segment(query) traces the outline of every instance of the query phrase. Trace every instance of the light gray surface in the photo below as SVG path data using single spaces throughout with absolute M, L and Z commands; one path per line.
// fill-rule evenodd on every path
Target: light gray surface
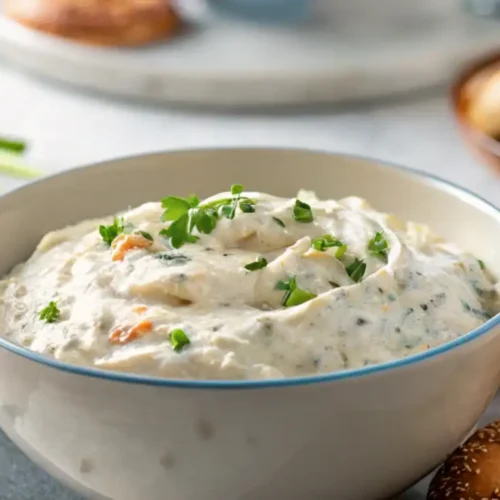
M 371 106 L 334 112 L 323 110 L 319 113 L 232 116 L 226 115 L 192 114 L 133 106 L 84 95 L 70 93 L 18 74 L 5 66 L 0 66 L 0 91 L 2 106 L 0 117 L 0 135 L 12 134 L 27 138 L 32 146 L 29 158 L 49 173 L 73 165 L 91 162 L 107 158 L 158 150 L 204 146 L 299 146 L 367 155 L 403 164 L 436 174 L 463 185 L 496 203 L 500 203 L 500 178 L 476 163 L 462 145 L 448 111 L 448 105 L 443 95 L 379 107 Z M 78 498 L 62 488 L 33 466 L 0 435 L 0 500 L 73 500 Z M 427 484 L 423 483 L 401 498 L 405 500 L 423 500 Z M 499 399 L 484 419 L 500 418 Z M 0 188 L 7 190 L 21 183 L 8 179 L 0 179 Z

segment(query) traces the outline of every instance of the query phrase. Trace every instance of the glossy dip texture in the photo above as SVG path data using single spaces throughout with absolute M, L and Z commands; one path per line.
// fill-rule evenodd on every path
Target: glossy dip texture
M 147 203 L 119 215 L 124 218 L 87 221 L 46 235 L 31 258 L 1 282 L 1 324 L 7 338 L 32 350 L 72 364 L 165 377 L 185 379 L 238 380 L 289 377 L 337 371 L 394 360 L 444 343 L 475 329 L 500 310 L 499 291 L 481 261 L 439 238 L 427 227 L 375 211 L 359 197 L 322 201 L 305 191 L 292 200 L 259 193 L 222 193 L 201 202 L 198 207 L 216 207 L 218 217 L 206 235 L 194 228 L 192 242 L 175 242 L 165 230 L 175 223 L 161 218 L 166 208 L 159 202 Z M 107 234 L 101 225 L 122 234 Z

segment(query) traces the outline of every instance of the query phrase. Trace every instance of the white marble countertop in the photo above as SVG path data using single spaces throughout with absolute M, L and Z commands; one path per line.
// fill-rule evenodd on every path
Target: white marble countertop
M 38 81 L 2 65 L 0 72 L 0 92 L 2 107 L 0 115 L 0 135 L 14 135 L 27 139 L 30 144 L 29 160 L 48 173 L 98 160 L 152 151 L 209 146 L 287 146 L 315 148 L 366 155 L 402 164 L 436 174 L 462 185 L 495 203 L 500 204 L 500 178 L 475 161 L 463 146 L 450 114 L 444 92 L 417 99 L 333 111 L 325 110 L 297 113 L 225 115 L 187 113 L 163 109 L 145 108 L 121 102 L 111 102 L 99 97 L 79 94 Z M 74 500 L 78 498 L 58 485 L 35 467 L 12 446 L 0 432 L 0 500 Z M 403 500 L 424 500 L 427 485 L 425 481 L 403 496 Z M 0 190 L 5 191 L 22 183 L 0 177 Z M 500 417 L 500 401 L 485 416 L 485 421 Z
M 473 160 L 462 144 L 452 119 L 444 93 L 430 97 L 361 107 L 333 111 L 323 110 L 319 112 L 233 115 L 198 114 L 155 108 L 146 108 L 122 102 L 112 102 L 99 97 L 73 93 L 67 89 L 49 85 L 20 74 L 4 66 L 0 71 L 0 91 L 2 106 L 0 117 L 0 134 L 15 134 L 27 139 L 31 144 L 30 158 L 48 172 L 107 158 L 157 150 L 210 146 L 240 146 L 245 145 L 300 146 L 361 154 L 400 163 L 434 173 L 461 184 L 491 200 L 500 199 L 500 178 Z M 8 188 L 15 183 L 0 180 L 0 187 Z

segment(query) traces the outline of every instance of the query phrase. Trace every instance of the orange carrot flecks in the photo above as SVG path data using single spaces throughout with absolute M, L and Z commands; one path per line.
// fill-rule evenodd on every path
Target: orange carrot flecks
M 134 340 L 152 331 L 153 326 L 151 321 L 147 320 L 143 320 L 138 323 L 134 326 L 127 330 L 125 330 L 122 328 L 118 328 L 112 331 L 109 336 L 109 341 L 114 344 L 125 344 Z
M 112 260 L 123 260 L 127 252 L 135 248 L 148 248 L 154 243 L 140 234 L 136 233 L 131 234 L 122 234 L 117 237 L 113 242 L 111 246 L 113 250 L 112 256 Z

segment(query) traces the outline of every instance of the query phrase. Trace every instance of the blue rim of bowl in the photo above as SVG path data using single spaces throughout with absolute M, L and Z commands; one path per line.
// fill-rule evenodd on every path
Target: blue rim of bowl
M 29 350 L 0 336 L 0 347 L 29 360 L 63 372 L 111 381 L 151 386 L 202 390 L 211 389 L 239 390 L 244 389 L 260 389 L 282 387 L 292 387 L 345 380 L 384 372 L 409 366 L 422 361 L 431 359 L 468 343 L 492 331 L 495 327 L 500 326 L 500 312 L 479 327 L 451 341 L 424 352 L 382 363 L 359 368 L 308 376 L 257 380 L 194 380 L 172 379 L 109 371 L 69 364 Z M 71 172 L 96 168 L 126 160 L 140 160 L 150 156 L 186 153 L 246 151 L 297 152 L 329 155 L 333 158 L 338 157 L 357 159 L 370 162 L 381 167 L 396 170 L 436 184 L 459 197 L 465 197 L 477 204 L 478 202 L 500 217 L 500 208 L 469 190 L 433 174 L 402 166 L 388 161 L 357 155 L 316 149 L 285 147 L 245 147 L 238 148 L 210 148 L 169 150 L 129 156 L 81 166 L 65 171 L 49 175 L 11 191 L 4 196 L 43 182 L 53 177 L 64 176 Z

